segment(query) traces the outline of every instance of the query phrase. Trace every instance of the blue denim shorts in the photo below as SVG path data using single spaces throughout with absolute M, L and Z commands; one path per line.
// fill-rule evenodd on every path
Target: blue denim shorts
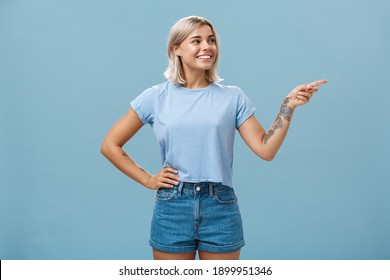
M 154 248 L 161 251 L 174 253 L 189 252 L 200 250 L 211 252 L 228 252 L 235 251 L 244 246 L 243 230 L 241 216 L 233 188 L 217 183 L 206 182 L 198 183 L 180 183 L 171 189 L 161 188 L 157 191 L 155 205 L 151 225 L 151 234 L 149 244 Z

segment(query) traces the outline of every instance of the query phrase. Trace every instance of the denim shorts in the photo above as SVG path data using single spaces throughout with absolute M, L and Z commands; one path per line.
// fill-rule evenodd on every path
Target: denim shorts
M 241 217 L 235 194 L 233 188 L 217 183 L 206 182 L 198 183 L 180 183 L 171 189 L 161 188 L 157 191 L 155 205 L 151 225 L 151 232 L 149 244 L 154 248 L 161 251 L 175 253 L 193 252 L 197 250 L 201 250 L 211 252 L 230 252 L 235 251 L 244 246 L 243 230 Z

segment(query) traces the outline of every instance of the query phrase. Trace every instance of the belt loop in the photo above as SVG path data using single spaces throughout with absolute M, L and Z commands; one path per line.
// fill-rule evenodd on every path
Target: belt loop
M 213 183 L 211 182 L 209 182 L 209 193 L 210 197 L 213 197 L 214 193 L 213 195 Z
M 180 182 L 178 188 L 178 196 L 181 196 L 183 187 L 183 182 Z

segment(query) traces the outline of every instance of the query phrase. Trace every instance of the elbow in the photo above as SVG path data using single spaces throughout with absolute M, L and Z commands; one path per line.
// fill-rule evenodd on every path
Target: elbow
M 270 161 L 269 162 L 273 160 L 276 154 L 272 153 L 257 153 L 257 156 L 266 161 Z
M 101 146 L 100 149 L 100 153 L 106 157 L 107 157 L 108 149 L 106 142 L 104 141 Z
M 106 157 L 109 161 L 112 156 L 114 152 L 115 153 L 117 147 L 122 148 L 122 146 L 116 145 L 116 144 L 106 140 L 104 140 L 100 148 L 100 153 Z
M 265 156 L 262 156 L 261 158 L 266 161 L 270 162 L 271 161 L 274 159 L 275 155 L 269 155 Z

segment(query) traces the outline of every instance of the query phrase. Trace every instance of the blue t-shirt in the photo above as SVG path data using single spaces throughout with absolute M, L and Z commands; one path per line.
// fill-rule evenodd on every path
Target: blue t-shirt
M 247 119 L 253 114 L 256 109 L 240 88 L 232 86 L 226 86 L 212 82 L 208 87 L 200 89 L 190 89 L 168 82 L 148 88 L 131 102 L 131 106 L 144 124 L 150 124 L 153 128 L 161 152 L 162 166 L 175 168 L 179 171 L 178 175 L 182 182 L 220 182 L 224 185 L 233 187 L 232 181 L 233 149 L 235 130 Z

